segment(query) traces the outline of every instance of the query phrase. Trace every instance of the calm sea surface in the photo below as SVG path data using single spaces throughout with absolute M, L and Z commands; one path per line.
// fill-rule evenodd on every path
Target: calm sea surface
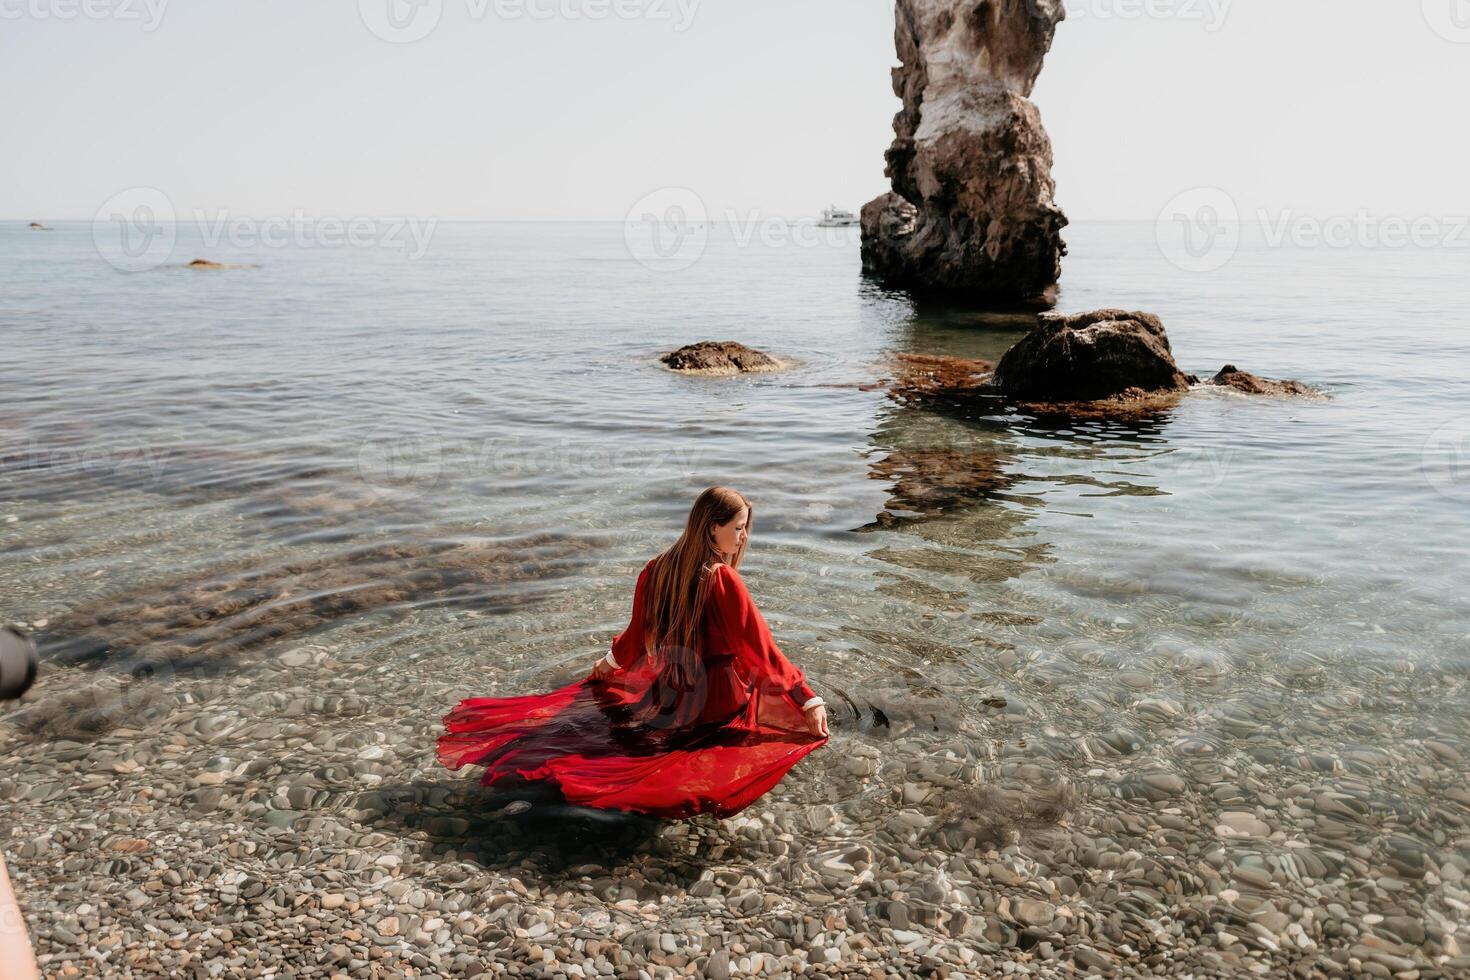
M 1121 796 L 1140 774 L 1178 773 L 1201 798 L 1247 769 L 1369 775 L 1384 794 L 1441 760 L 1422 741 L 1470 750 L 1464 683 L 1470 664 L 1466 375 L 1470 373 L 1465 250 L 1270 247 L 1249 242 L 1218 272 L 1185 273 L 1161 256 L 1151 224 L 1073 224 L 1059 309 L 1120 306 L 1161 315 L 1182 369 L 1206 375 L 1228 362 L 1263 376 L 1301 379 L 1332 395 L 1322 403 L 1196 393 L 1155 421 L 1064 425 L 1019 414 L 951 415 L 900 405 L 871 383 L 891 373 L 886 354 L 909 351 L 995 359 L 1026 330 L 1024 318 L 921 309 L 861 279 L 855 229 L 811 244 L 750 240 L 717 228 L 695 264 L 636 260 L 620 224 L 439 224 L 423 257 L 375 248 L 208 248 L 185 230 L 168 266 L 126 274 L 98 259 L 89 224 L 0 229 L 0 620 L 36 624 L 47 663 L 25 710 L 58 731 L 79 719 L 98 731 L 167 717 L 146 704 L 107 703 L 107 674 L 182 660 L 232 669 L 245 691 L 253 668 L 309 643 L 378 660 L 389 673 L 412 661 L 436 664 L 437 696 L 548 689 L 584 672 L 626 621 L 636 569 L 675 538 L 699 489 L 729 483 L 754 500 L 754 534 L 744 573 L 785 651 L 805 669 L 852 738 L 881 739 L 886 729 L 968 741 Z M 656 363 L 659 352 L 702 339 L 733 339 L 800 362 L 788 373 L 728 379 L 674 376 Z M 99 703 L 60 714 L 62 693 L 94 689 Z M 197 256 L 254 267 L 194 272 L 182 264 Z M 427 694 L 416 710 L 432 721 L 450 705 Z

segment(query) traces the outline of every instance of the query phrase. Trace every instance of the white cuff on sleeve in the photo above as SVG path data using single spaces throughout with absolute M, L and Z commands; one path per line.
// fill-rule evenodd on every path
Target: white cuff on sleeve
M 819 696 L 814 696 L 802 705 L 802 711 L 818 705 L 824 705 L 825 703 L 824 699 Z
M 612 651 L 610 649 L 603 659 L 606 662 L 614 669 L 618 669 L 619 665 Z

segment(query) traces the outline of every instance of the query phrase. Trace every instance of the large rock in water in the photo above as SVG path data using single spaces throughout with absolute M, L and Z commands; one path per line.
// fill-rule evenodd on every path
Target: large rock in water
M 1043 313 L 1036 328 L 1002 356 L 991 382 L 1002 394 L 1022 400 L 1048 402 L 1082 402 L 1188 390 L 1191 379 L 1177 369 L 1163 324 L 1153 314 L 1108 309 L 1073 315 Z
M 726 375 L 778 371 L 787 367 L 784 363 L 765 353 L 733 341 L 705 341 L 685 346 L 663 355 L 660 360 L 672 370 L 693 374 L 708 375 Z
M 895 38 L 901 66 L 893 70 L 893 85 L 904 106 L 894 119 L 895 139 L 885 158 L 893 190 L 869 203 L 861 211 L 863 268 L 885 283 L 915 292 L 996 304 L 1052 305 L 1064 247 L 1059 231 L 1068 221 L 1053 201 L 1052 151 L 1035 106 L 1027 100 L 1064 11 L 1061 0 L 897 0 Z

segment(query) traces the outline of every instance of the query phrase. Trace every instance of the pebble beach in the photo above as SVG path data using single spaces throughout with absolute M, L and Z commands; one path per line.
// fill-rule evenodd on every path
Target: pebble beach
M 1052 717 L 1038 725 L 1040 745 L 1014 740 L 1021 715 L 990 707 L 958 731 L 937 732 L 922 718 L 882 726 L 838 711 L 831 748 L 796 769 L 776 796 L 725 822 L 708 818 L 673 824 L 483 796 L 474 780 L 436 773 L 431 748 L 437 718 L 423 706 L 446 703 L 473 675 L 427 659 L 402 672 L 334 645 L 296 647 L 237 683 L 177 682 L 149 708 L 150 723 L 86 742 L 7 743 L 0 791 L 10 832 L 7 848 L 46 976 L 349 977 L 656 977 L 1297 976 L 1432 978 L 1470 975 L 1458 937 L 1467 908 L 1465 692 L 1455 677 L 1381 677 L 1377 697 L 1443 708 L 1439 723 L 1407 710 L 1397 721 L 1415 733 L 1395 750 L 1374 746 L 1344 721 L 1358 705 L 1329 696 L 1295 718 L 1283 718 L 1264 700 L 1220 700 L 1218 737 L 1178 735 L 1189 708 L 1164 695 L 1134 701 L 1135 729 L 1080 739 L 1064 754 L 1056 729 L 1085 719 Z M 1144 740 L 1168 745 L 1168 765 L 1134 762 Z M 1210 670 L 1179 655 L 1174 671 Z

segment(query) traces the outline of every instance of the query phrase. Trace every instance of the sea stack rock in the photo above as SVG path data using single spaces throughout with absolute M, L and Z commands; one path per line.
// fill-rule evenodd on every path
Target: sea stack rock
M 996 368 L 992 384 L 1006 396 L 1027 401 L 1068 403 L 1186 391 L 1192 380 L 1177 368 L 1162 322 L 1153 314 L 1107 309 L 1074 315 L 1043 312 L 1035 329 L 1005 353 Z
M 1062 0 L 897 0 L 895 40 L 901 66 L 893 69 L 893 85 L 904 106 L 894 119 L 895 139 L 885 158 L 893 190 L 864 206 L 861 217 L 863 268 L 885 284 L 925 295 L 999 305 L 1052 306 L 1064 248 L 1059 231 L 1068 221 L 1053 201 L 1052 150 L 1037 110 L 1028 97 L 1064 12 Z

